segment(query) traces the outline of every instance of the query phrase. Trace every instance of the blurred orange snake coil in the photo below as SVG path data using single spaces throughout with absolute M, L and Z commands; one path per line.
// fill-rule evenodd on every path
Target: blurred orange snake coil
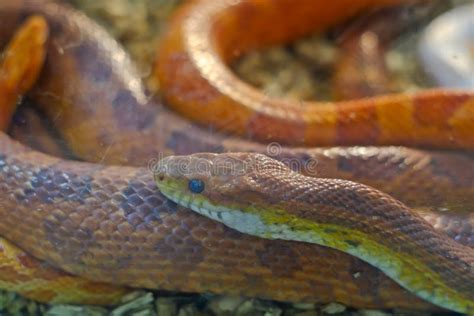
M 402 1 L 238 1 L 192 1 L 183 5 L 173 16 L 159 49 L 150 84 L 159 84 L 167 107 L 148 95 L 135 68 L 124 51 L 109 35 L 85 16 L 64 5 L 44 0 L 1 1 L 0 6 L 0 40 L 3 46 L 13 37 L 13 31 L 29 18 L 6 49 L 0 74 L 1 113 L 0 127 L 7 128 L 18 97 L 26 91 L 37 107 L 49 118 L 76 157 L 86 162 L 72 161 L 40 153 L 0 133 L 0 237 L 0 286 L 40 301 L 103 304 L 114 304 L 130 287 L 251 296 L 284 301 L 337 301 L 354 307 L 434 309 L 436 305 L 466 313 L 474 312 L 474 212 L 474 95 L 472 91 L 433 90 L 321 104 L 272 99 L 237 79 L 225 65 L 245 52 L 266 45 L 287 42 L 316 30 L 323 30 L 372 7 Z M 197 159 L 211 167 L 224 158 L 255 167 L 243 175 L 226 178 L 212 172 L 181 174 L 174 168 L 179 163 L 192 167 Z M 249 236 L 195 213 L 184 206 L 221 219 L 256 219 L 262 230 L 278 228 L 278 234 L 263 233 L 264 237 L 308 241 L 273 240 Z M 239 138 L 209 130 L 208 125 L 219 131 L 237 133 Z M 314 242 L 344 251 L 317 246 Z M 176 112 L 197 122 L 192 124 Z

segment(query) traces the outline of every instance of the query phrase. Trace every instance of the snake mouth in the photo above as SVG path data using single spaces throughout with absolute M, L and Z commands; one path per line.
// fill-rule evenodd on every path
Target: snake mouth
M 181 192 L 179 185 L 176 182 L 169 179 L 163 175 L 155 176 L 155 182 L 157 186 L 161 193 L 174 202 L 184 206 L 187 208 L 191 201 L 191 197 Z
M 162 194 L 174 202 L 184 207 L 191 209 L 196 212 L 200 214 L 210 218 L 219 220 L 222 216 L 220 214 L 224 208 L 213 204 L 208 201 L 205 197 L 201 195 L 183 192 L 178 184 L 174 181 L 168 180 L 165 178 L 161 181 L 157 181 L 157 185 Z
M 207 200 L 203 195 L 199 194 L 188 193 L 186 190 L 183 190 L 185 180 L 180 180 L 174 179 L 169 177 L 164 174 L 156 174 L 155 177 L 155 182 L 157 186 L 161 193 L 174 202 L 184 207 L 192 209 L 200 214 L 200 210 L 203 209 L 203 205 L 205 204 L 210 207 L 214 208 L 214 206 L 210 203 Z
M 198 214 L 223 224 L 242 233 L 257 236 L 265 236 L 266 225 L 259 216 L 250 210 L 237 206 L 228 206 L 214 203 L 205 196 L 201 194 L 187 193 L 181 187 L 176 179 L 168 179 L 165 177 L 160 181 L 156 182 L 162 194 L 174 202 L 193 211 Z

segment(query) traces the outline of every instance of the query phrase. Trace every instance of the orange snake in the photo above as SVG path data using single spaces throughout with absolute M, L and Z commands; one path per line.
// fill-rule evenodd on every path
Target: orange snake
M 0 234 L 30 254 L 60 269 L 85 278 L 81 279 L 61 273 L 5 243 L 0 248 L 0 285 L 41 301 L 64 301 L 102 304 L 113 302 L 126 291 L 122 288 L 89 282 L 84 279 L 144 288 L 246 295 L 288 301 L 337 301 L 359 307 L 405 307 L 422 309 L 433 308 L 404 290 L 371 266 L 345 254 L 318 246 L 282 241 L 269 241 L 244 235 L 193 214 L 163 197 L 155 186 L 151 172 L 144 168 L 112 166 L 65 161 L 35 152 L 14 142 L 2 133 L 0 137 L 0 217 Z M 177 111 L 200 122 L 266 142 L 273 141 L 298 145 L 400 145 L 472 150 L 474 146 L 474 97 L 472 92 L 433 90 L 411 95 L 390 95 L 341 103 L 309 104 L 268 98 L 238 80 L 224 65 L 240 54 L 258 46 L 287 41 L 315 30 L 329 27 L 381 1 L 339 1 L 328 5 L 324 1 L 271 1 L 205 1 L 188 3 L 175 14 L 161 46 L 152 80 L 159 80 L 165 98 Z M 160 155 L 187 154 L 198 151 L 244 151 L 268 153 L 265 145 L 209 132 L 180 118 L 147 96 L 133 67 L 119 46 L 86 17 L 68 8 L 47 1 L 25 0 L 12 3 L 0 2 L 1 40 L 9 39 L 9 31 L 27 16 L 37 13 L 45 17 L 51 29 L 43 71 L 30 95 L 53 121 L 75 155 L 84 160 L 118 165 L 144 165 Z M 274 157 L 283 161 L 298 162 L 308 175 L 316 175 L 309 162 L 317 161 L 317 176 L 355 180 L 375 187 L 416 208 L 424 207 L 471 210 L 474 194 L 473 158 L 470 153 L 417 150 L 399 147 L 339 147 L 315 149 L 281 147 Z M 471 214 L 427 213 L 424 218 L 469 246 L 473 219 Z M 27 69 L 20 88 L 13 88 L 4 73 L 0 88 L 14 96 L 3 100 L 10 101 L 23 92 L 35 72 Z M 243 20 L 253 32 L 241 32 Z M 474 295 L 466 283 L 466 295 L 472 299 Z M 463 222 L 467 225 L 456 229 L 454 222 Z M 34 21 L 32 26 L 41 28 L 41 22 Z

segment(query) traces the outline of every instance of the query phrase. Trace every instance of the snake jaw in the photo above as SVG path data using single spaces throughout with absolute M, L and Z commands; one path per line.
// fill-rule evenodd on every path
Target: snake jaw
M 221 205 L 215 204 L 205 197 L 197 194 L 183 194 L 176 186 L 163 184 L 163 181 L 158 185 L 161 192 L 169 199 L 178 204 L 188 208 L 201 215 L 210 219 L 221 223 L 242 233 L 262 237 L 271 238 L 271 236 L 266 233 L 266 225 L 261 218 L 256 212 L 252 212 L 245 208 L 231 207 L 225 207 Z
M 178 204 L 191 209 L 199 214 L 224 224 L 243 233 L 259 236 L 265 235 L 265 225 L 258 213 L 258 207 L 259 203 L 253 204 L 251 195 L 255 193 L 250 190 L 242 194 L 238 193 L 252 186 L 252 180 L 245 176 L 254 169 L 255 165 L 253 159 L 264 155 L 253 155 L 236 153 L 219 155 L 207 154 L 195 154 L 187 156 L 170 156 L 161 160 L 154 174 L 155 182 L 162 193 L 171 200 Z M 187 184 L 194 179 L 199 179 L 203 181 L 205 186 L 204 192 L 196 193 L 190 191 Z M 250 157 L 252 159 L 245 161 Z

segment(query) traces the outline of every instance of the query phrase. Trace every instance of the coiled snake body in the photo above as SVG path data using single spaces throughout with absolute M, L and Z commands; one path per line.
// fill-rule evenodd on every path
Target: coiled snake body
M 150 98 L 142 87 L 140 79 L 124 52 L 107 34 L 82 15 L 48 0 L 0 1 L 0 40 L 6 41 L 20 21 L 32 14 L 44 15 L 50 26 L 46 63 L 36 85 L 30 94 L 58 129 L 76 156 L 93 163 L 68 161 L 38 153 L 13 141 L 3 133 L 0 137 L 0 235 L 35 257 L 69 273 L 91 280 L 138 287 L 248 295 L 288 301 L 339 301 L 352 306 L 429 308 L 427 304 L 401 288 L 380 271 L 351 256 L 338 251 L 305 243 L 266 240 L 242 234 L 193 213 L 164 197 L 156 186 L 150 168 L 132 166 L 153 166 L 164 155 L 186 155 L 195 152 L 269 152 L 265 145 L 210 132 L 181 118 Z M 215 126 L 232 131 L 248 131 L 251 137 L 264 141 L 312 145 L 375 145 L 394 144 L 469 150 L 474 148 L 474 98 L 472 93 L 436 90 L 410 95 L 393 95 L 351 102 L 327 104 L 325 108 L 305 107 L 264 97 L 232 76 L 220 62 L 257 45 L 287 40 L 317 27 L 327 27 L 379 1 L 339 1 L 332 5 L 310 1 L 288 6 L 287 0 L 269 2 L 251 1 L 193 2 L 184 6 L 175 16 L 158 58 L 154 79 L 159 78 L 166 99 L 180 111 L 201 121 L 207 116 Z M 401 203 L 373 189 L 361 193 L 357 187 L 340 189 L 332 199 L 330 190 L 317 201 L 334 216 L 319 219 L 361 232 L 362 217 L 377 209 L 387 211 L 385 216 L 367 221 L 379 228 L 377 238 L 385 240 L 386 249 L 406 255 L 422 254 L 404 275 L 420 274 L 412 282 L 426 284 L 417 294 L 443 307 L 472 313 L 474 294 L 472 235 L 474 195 L 474 160 L 472 154 L 459 151 L 427 151 L 402 147 L 362 147 L 300 148 L 280 147 L 272 156 L 291 165 L 295 162 L 306 176 L 347 179 L 367 184 L 387 193 L 413 208 L 461 210 L 465 213 L 425 213 L 424 217 L 439 231 L 445 231 L 461 243 L 456 243 L 443 233 L 437 232 Z M 0 285 L 40 300 L 98 303 L 113 302 L 124 290 L 90 282 L 61 273 L 27 256 L 7 243 L 0 250 Z M 264 172 L 254 180 L 268 183 L 265 199 L 250 186 L 239 195 L 256 205 L 273 195 L 286 196 L 293 180 L 299 183 L 303 176 L 290 173 L 290 178 L 273 178 Z M 309 194 L 313 188 L 301 192 L 287 198 L 287 208 L 304 220 L 311 217 Z M 404 215 L 399 221 L 389 221 L 393 207 L 402 210 Z M 257 32 L 239 32 L 242 17 Z M 348 219 L 349 208 L 340 208 L 342 204 L 353 207 L 352 220 Z M 262 156 L 245 154 L 242 159 Z M 103 289 L 108 289 L 108 296 L 100 296 Z M 286 21 L 270 26 L 269 21 Z M 326 180 L 312 180 L 316 186 Z M 14 261 L 5 261 L 11 254 Z

